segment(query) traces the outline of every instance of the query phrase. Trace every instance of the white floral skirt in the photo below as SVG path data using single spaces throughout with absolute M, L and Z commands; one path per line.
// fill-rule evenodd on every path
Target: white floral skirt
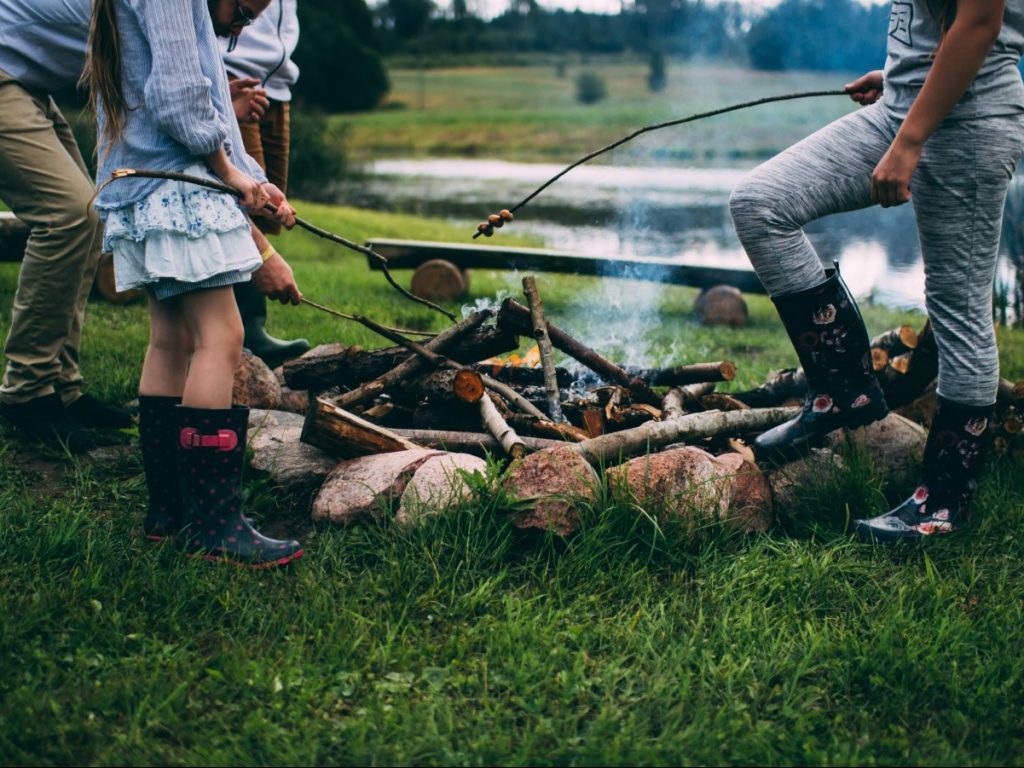
M 123 291 L 140 287 L 157 288 L 159 298 L 199 288 L 245 281 L 263 264 L 252 237 L 249 221 L 233 196 L 188 183 L 168 180 L 155 191 L 139 202 L 105 212 L 103 250 L 113 253 L 116 290 Z M 185 168 L 185 173 L 215 180 L 202 165 Z

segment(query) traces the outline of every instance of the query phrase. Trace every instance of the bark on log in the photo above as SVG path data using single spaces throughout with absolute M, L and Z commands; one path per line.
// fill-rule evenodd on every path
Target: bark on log
M 508 418 L 509 424 L 519 432 L 531 433 L 540 437 L 575 442 L 581 442 L 591 437 L 586 432 L 568 423 L 556 423 L 546 419 L 541 419 L 525 414 L 517 414 Z
M 626 374 L 641 380 L 651 386 L 676 386 L 711 382 L 732 381 L 735 377 L 737 368 L 733 361 L 717 361 L 712 362 L 688 364 L 667 368 L 650 368 L 628 367 L 623 368 Z M 594 380 L 593 374 L 581 371 L 576 374 L 576 380 Z
M 661 398 L 643 381 L 630 375 L 619 366 L 605 359 L 595 351 L 552 324 L 548 321 L 547 330 L 553 345 L 603 377 L 629 389 L 635 399 L 654 405 L 660 404 Z M 504 301 L 498 315 L 498 327 L 519 333 L 530 334 L 532 328 L 528 309 L 511 298 Z
M 926 321 L 924 328 L 918 336 L 917 345 L 912 352 L 905 353 L 907 362 L 906 371 L 902 376 L 885 376 L 880 378 L 889 408 L 898 408 L 911 402 L 922 395 L 938 374 L 938 351 L 929 321 Z
M 918 343 L 918 335 L 910 325 L 902 325 L 877 336 L 870 341 L 870 346 L 884 351 L 891 357 L 905 353 L 915 349 Z
M 769 407 L 776 406 L 789 400 L 803 399 L 807 392 L 807 383 L 803 370 L 799 368 L 790 368 L 777 371 L 771 374 L 763 385 L 746 391 L 731 393 L 733 397 L 755 408 Z
M 336 405 L 322 398 L 316 398 L 304 422 L 300 440 L 304 443 L 317 447 L 335 456 L 346 458 L 371 454 L 417 449 L 422 448 L 410 441 L 344 410 Z
M 489 396 L 484 396 L 479 402 L 481 418 L 484 425 L 491 434 L 500 444 L 504 453 L 514 459 L 520 458 L 526 454 L 526 446 L 509 424 L 500 414 Z
M 411 429 L 396 428 L 391 430 L 394 434 L 423 446 L 451 451 L 467 453 L 479 456 L 494 455 L 501 451 L 501 444 L 488 433 L 458 431 Z M 522 442 L 530 452 L 561 446 L 565 444 L 563 440 L 554 440 L 524 436 L 519 436 Z
M 569 446 L 592 464 L 601 465 L 616 463 L 620 458 L 659 448 L 670 443 L 695 440 L 718 435 L 735 435 L 762 431 L 795 417 L 798 412 L 797 408 L 768 408 L 732 412 L 712 411 L 688 415 L 669 421 L 649 422 L 639 427 L 605 435 Z
M 544 386 L 544 372 L 539 368 L 489 363 L 483 362 L 473 366 L 477 371 L 503 383 L 519 386 Z M 560 387 L 567 387 L 573 382 L 575 377 L 569 370 L 561 367 L 555 367 L 556 381 Z
M 725 393 L 712 393 L 701 398 L 701 403 L 706 410 L 734 411 L 749 410 L 750 406 L 743 402 Z
M 547 394 L 548 412 L 554 422 L 563 422 L 564 418 L 560 405 L 560 397 L 553 358 L 553 352 L 551 342 L 547 332 L 547 324 L 544 316 L 543 305 L 536 283 L 536 279 L 532 276 L 525 276 L 522 281 L 525 295 L 528 301 L 533 329 L 533 336 L 537 342 L 544 379 L 544 385 Z
M 290 388 L 322 391 L 337 386 L 353 388 L 382 376 L 411 358 L 409 350 L 399 345 L 372 350 L 338 345 L 324 345 L 299 358 L 288 361 L 284 366 L 285 381 Z M 462 328 L 461 323 L 451 328 L 458 328 L 455 339 L 444 342 L 440 349 L 447 357 L 468 365 L 480 360 L 517 349 L 520 343 L 517 336 L 491 326 Z M 435 350 L 433 340 L 424 345 Z M 447 329 L 434 340 L 447 334 Z
M 477 403 L 484 394 L 484 386 L 482 377 L 478 372 L 470 368 L 453 369 L 447 368 L 428 372 L 402 384 L 400 388 L 416 400 L 426 399 L 433 404 L 447 404 L 455 400 L 465 403 Z

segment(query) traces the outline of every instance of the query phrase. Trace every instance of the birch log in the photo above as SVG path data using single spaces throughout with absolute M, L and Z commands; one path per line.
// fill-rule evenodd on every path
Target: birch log
M 533 336 L 537 342 L 540 356 L 548 405 L 548 411 L 553 421 L 558 422 L 565 421 L 560 404 L 560 397 L 553 356 L 551 341 L 548 335 L 543 309 L 543 304 L 536 283 L 536 279 L 532 276 L 525 276 L 522 281 L 525 295 L 528 301 L 533 329 Z
M 518 459 L 526 454 L 526 445 L 498 411 L 489 395 L 485 395 L 479 402 L 481 417 L 484 425 L 490 433 L 500 444 L 504 452 L 513 459 Z

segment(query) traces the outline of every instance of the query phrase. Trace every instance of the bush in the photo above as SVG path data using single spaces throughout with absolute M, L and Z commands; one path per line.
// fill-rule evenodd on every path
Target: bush
M 607 89 L 605 80 L 598 74 L 591 72 L 583 72 L 576 78 L 576 97 L 579 102 L 585 104 L 592 104 L 602 100 L 607 96 Z
M 331 126 L 323 113 L 295 110 L 291 113 L 291 131 L 289 173 L 289 195 L 315 201 L 324 201 L 330 198 L 329 189 L 346 172 L 345 151 L 345 129 L 340 126 Z

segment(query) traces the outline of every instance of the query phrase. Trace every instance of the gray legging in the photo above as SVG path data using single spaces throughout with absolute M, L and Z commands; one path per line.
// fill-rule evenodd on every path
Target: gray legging
M 924 263 L 926 305 L 939 349 L 939 394 L 950 400 L 970 405 L 989 405 L 995 401 L 998 379 L 998 357 L 992 319 L 992 293 L 1004 202 L 1008 185 L 1024 147 L 1024 115 L 946 122 L 928 139 L 910 187 Z M 891 143 L 900 125 L 878 102 L 833 122 L 752 171 L 732 194 L 730 206 L 737 234 L 765 288 L 773 298 L 815 286 L 825 281 L 824 269 L 801 227 L 821 216 L 870 207 L 870 176 Z

